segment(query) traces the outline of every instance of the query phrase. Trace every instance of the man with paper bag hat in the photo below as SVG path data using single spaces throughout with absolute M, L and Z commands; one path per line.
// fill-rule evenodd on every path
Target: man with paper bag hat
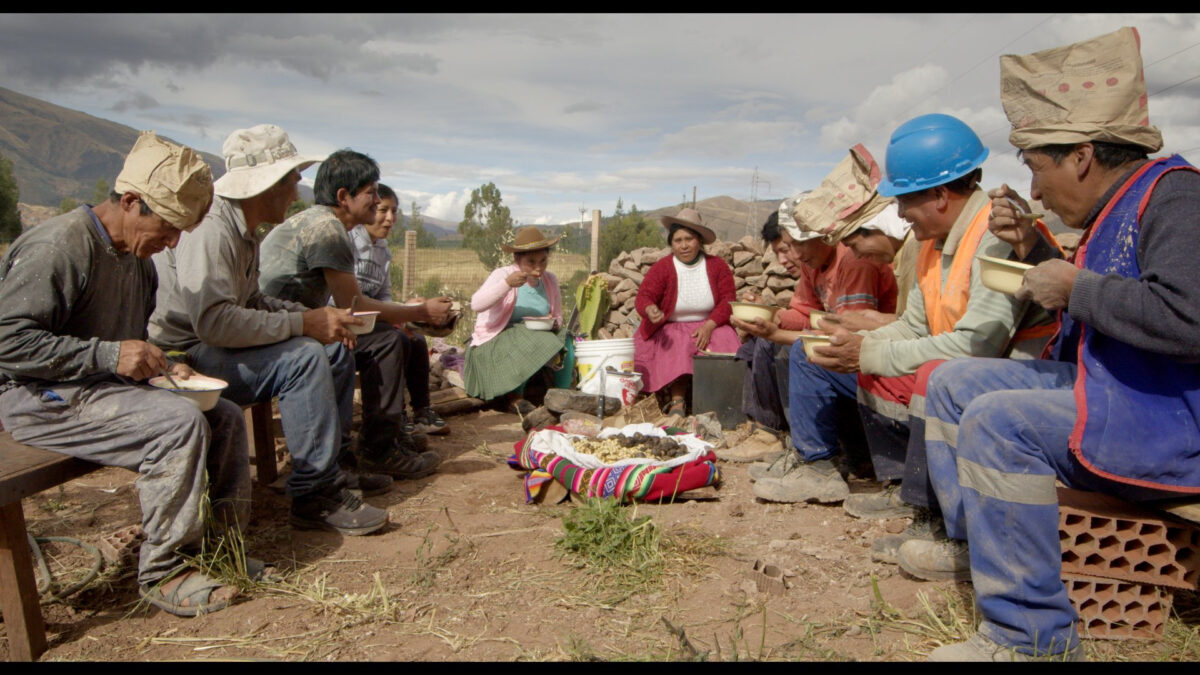
M 1133 502 L 1200 493 L 1200 365 L 1200 269 L 1192 252 L 1200 226 L 1200 173 L 1179 155 L 1149 159 L 1163 144 L 1158 130 L 1150 125 L 1136 29 L 1125 28 L 1097 38 L 1028 55 L 1001 57 L 1002 104 L 1013 127 L 1009 139 L 1032 174 L 1030 194 L 1084 235 L 1072 261 L 1047 260 L 1026 272 L 1018 295 L 1057 312 L 1061 325 L 1044 359 L 1021 361 L 967 359 L 944 364 L 929 379 L 927 394 L 929 468 L 953 546 L 909 541 L 900 549 L 900 564 L 917 576 L 930 579 L 930 572 L 957 570 L 970 574 L 983 618 L 978 633 L 965 642 L 941 647 L 930 655 L 937 660 L 1083 659 L 1075 613 L 1062 581 L 1057 480 L 1070 488 L 1109 494 Z M 1028 234 L 1028 223 L 1006 235 L 1016 241 Z

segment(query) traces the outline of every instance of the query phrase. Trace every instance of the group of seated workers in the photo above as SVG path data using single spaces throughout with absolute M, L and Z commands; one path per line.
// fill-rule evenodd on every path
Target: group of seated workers
M 816 189 L 784 202 L 763 227 L 763 239 L 798 282 L 789 306 L 769 320 L 741 321 L 720 305 L 733 298 L 727 265 L 708 257 L 708 286 L 693 281 L 695 313 L 683 319 L 706 322 L 657 337 L 654 331 L 680 311 L 676 298 L 687 294 L 689 267 L 703 257 L 671 240 L 673 268 L 639 289 L 638 366 L 651 390 L 670 385 L 674 397 L 679 370 L 662 370 L 681 358 L 663 350 L 733 352 L 715 341 L 727 322 L 749 337 L 735 351 L 748 365 L 742 409 L 758 425 L 787 435 L 787 451 L 749 467 L 756 497 L 765 501 L 839 503 L 856 518 L 913 518 L 905 531 L 873 541 L 870 556 L 926 580 L 972 580 L 983 621 L 971 639 L 934 650 L 931 660 L 1083 659 L 1075 618 L 1061 575 L 1056 482 L 1140 503 L 1200 493 L 1200 270 L 1185 243 L 1200 229 L 1200 175 L 1180 155 L 1150 159 L 1163 146 L 1160 132 L 1149 123 L 1143 79 L 1108 78 L 1102 96 L 1073 72 L 1034 72 L 1028 64 L 1070 64 L 1072 53 L 1112 53 L 1141 67 L 1136 30 L 1127 28 L 1091 40 L 1030 55 L 1001 57 L 1003 107 L 1012 125 L 1010 141 L 1032 176 L 1029 195 L 1083 236 L 1070 260 L 1026 200 L 1006 184 L 986 192 L 979 185 L 988 151 L 972 128 L 949 114 L 921 114 L 896 128 L 888 143 L 884 172 L 861 144 Z M 1031 264 L 1015 296 L 991 290 L 981 280 L 981 255 Z M 844 475 L 853 470 L 832 460 L 865 446 L 879 491 L 850 495 Z M 831 337 L 810 360 L 796 343 L 814 311 L 828 312 L 819 329 Z M 671 218 L 708 242 L 698 213 Z
M 921 579 L 971 579 L 983 622 L 971 639 L 934 650 L 932 660 L 1081 659 L 1083 655 L 1061 572 L 1056 483 L 1145 503 L 1200 492 L 1200 271 L 1189 243 L 1200 237 L 1200 174 L 1179 155 L 1150 159 L 1164 142 L 1149 120 L 1142 77 L 1073 86 L 1070 73 L 1045 71 L 1046 63 L 1070 64 L 1073 50 L 1108 53 L 1142 66 L 1135 29 L 1031 55 L 1001 57 L 1002 101 L 1018 156 L 1032 174 L 1029 195 L 1083 236 L 1069 260 L 1024 198 L 1005 184 L 986 193 L 979 185 L 988 150 L 969 126 L 949 114 L 921 114 L 894 129 L 882 171 L 866 148 L 857 144 L 815 190 L 784 202 L 763 227 L 763 238 L 797 282 L 790 304 L 770 321 L 731 319 L 734 282 L 728 264 L 703 252 L 715 235 L 693 208 L 664 219 L 672 254 L 655 263 L 638 289 L 635 361 L 648 391 L 669 394 L 668 412 L 684 413 L 692 357 L 701 351 L 737 353 L 750 364 L 743 399 L 749 416 L 787 439 L 785 452 L 749 467 L 756 497 L 767 501 L 840 503 L 855 518 L 912 517 L 907 530 L 874 541 L 869 555 Z M 225 608 L 238 592 L 188 563 L 209 528 L 218 533 L 244 528 L 249 512 L 249 462 L 242 406 L 277 399 L 293 468 L 286 485 L 292 526 L 361 535 L 384 527 L 388 512 L 362 501 L 398 480 L 430 475 L 441 461 L 426 437 L 449 429 L 429 407 L 427 345 L 403 328 L 409 321 L 443 326 L 451 314 L 449 297 L 402 304 L 391 300 L 387 235 L 396 218 L 396 194 L 380 184 L 377 163 L 354 150 L 304 157 L 274 124 L 236 130 L 222 146 L 227 171 L 217 182 L 196 152 L 144 131 L 128 154 L 108 200 L 57 216 L 18 237 L 0 263 L 0 422 L 20 442 L 137 472 L 145 535 L 137 571 L 141 596 L 164 611 L 187 616 Z M 466 354 L 464 378 L 468 392 L 526 414 L 525 384 L 559 364 L 566 340 L 558 281 L 545 267 L 556 239 L 528 226 L 505 248 L 514 263 L 494 270 L 470 301 L 478 316 Z M 208 412 L 145 381 L 164 372 L 185 380 L 198 372 L 228 381 L 221 400 Z M 981 255 L 1031 263 L 1015 296 L 988 289 L 980 279 Z M 879 491 L 849 495 L 842 457 L 864 449 Z M 288 218 L 302 171 L 316 162 L 315 205 Z M 814 311 L 826 312 L 819 329 L 831 337 L 810 359 L 797 344 Z M 351 438 L 354 372 L 362 379 L 363 429 Z M 379 313 L 374 330 L 357 336 L 355 310 Z M 549 319 L 553 330 L 529 330 L 529 317 Z M 265 563 L 250 558 L 249 574 L 263 575 Z M 406 379 L 414 415 L 404 406 Z M 259 242 L 260 225 L 276 226 Z

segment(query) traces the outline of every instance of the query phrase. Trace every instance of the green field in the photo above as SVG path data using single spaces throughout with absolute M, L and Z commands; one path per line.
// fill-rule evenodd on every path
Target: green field
M 416 254 L 413 287 L 418 292 L 432 290 L 435 284 L 439 292 L 467 301 L 488 276 L 489 271 L 484 268 L 473 251 L 462 249 L 419 249 Z M 561 252 L 551 252 L 548 269 L 558 277 L 561 286 L 566 286 L 576 272 L 587 270 L 588 260 L 586 255 Z M 400 271 L 403 266 L 403 247 L 394 247 L 393 252 L 393 296 L 400 299 Z M 564 287 L 564 303 L 567 303 L 566 291 Z

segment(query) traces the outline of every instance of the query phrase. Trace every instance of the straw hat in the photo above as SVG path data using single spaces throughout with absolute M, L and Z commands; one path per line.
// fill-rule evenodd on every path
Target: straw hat
M 672 224 L 676 224 L 691 230 L 700 236 L 702 243 L 707 244 L 711 244 L 716 238 L 715 232 L 703 225 L 702 216 L 697 210 L 690 208 L 684 208 L 675 217 L 665 216 L 661 218 L 662 225 L 668 228 Z
M 560 239 L 561 235 L 548 239 L 537 227 L 529 226 L 518 229 L 512 245 L 501 244 L 501 249 L 507 253 L 526 252 L 550 248 Z
M 189 231 L 197 225 L 207 212 L 213 200 L 213 181 L 210 167 L 190 148 L 172 143 L 160 138 L 152 131 L 142 131 L 126 158 L 122 170 L 114 182 L 114 191 L 120 193 L 135 192 L 153 212 L 180 230 Z
M 261 124 L 250 128 L 236 130 L 225 140 L 222 150 L 227 172 L 215 182 L 214 187 L 217 195 L 230 199 L 247 199 L 262 193 L 294 169 L 302 171 L 313 164 L 323 161 L 325 156 L 301 156 L 284 131 L 280 127 L 270 124 Z

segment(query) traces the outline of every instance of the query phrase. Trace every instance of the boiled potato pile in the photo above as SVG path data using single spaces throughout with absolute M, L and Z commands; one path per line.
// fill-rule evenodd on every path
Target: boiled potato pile
M 616 436 L 601 440 L 591 438 L 577 439 L 572 442 L 577 451 L 593 455 L 603 463 L 610 464 L 624 459 L 637 458 L 646 458 L 664 460 L 683 455 L 689 452 L 685 446 L 672 439 L 665 437 L 648 436 L 638 433 L 631 436 Z

